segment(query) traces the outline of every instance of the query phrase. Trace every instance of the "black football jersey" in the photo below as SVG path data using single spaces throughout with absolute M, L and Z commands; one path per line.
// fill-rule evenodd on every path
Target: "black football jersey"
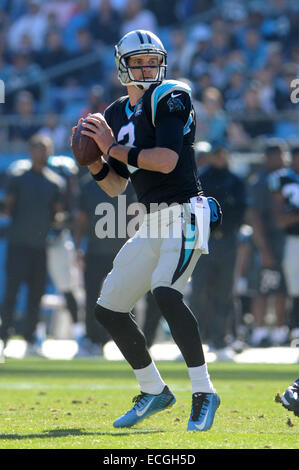
M 162 147 L 161 138 L 157 139 L 157 130 L 160 122 L 168 123 L 165 119 L 171 120 L 172 116 L 177 116 L 183 123 L 183 133 L 182 144 L 178 152 L 179 158 L 175 169 L 168 174 L 140 169 L 118 161 L 112 157 L 109 157 L 109 163 L 116 173 L 125 178 L 130 178 L 136 192 L 138 201 L 143 204 L 149 213 L 151 203 L 181 203 L 188 202 L 191 197 L 203 194 L 197 174 L 193 147 L 195 130 L 195 115 L 192 103 L 191 89 L 188 85 L 182 82 L 171 80 L 166 80 L 159 84 L 152 85 L 133 108 L 130 104 L 128 96 L 123 96 L 110 105 L 105 111 L 104 115 L 107 122 L 113 131 L 119 144 L 148 149 L 158 146 Z M 165 140 L 168 144 L 172 140 L 178 141 L 171 123 L 165 133 Z
M 285 212 L 299 212 L 299 175 L 295 173 L 294 169 L 288 168 L 284 168 L 274 172 L 269 175 L 268 180 L 268 184 L 271 191 L 280 191 L 284 198 L 285 204 Z M 293 235 L 299 235 L 299 224 L 297 223 L 286 228 L 286 233 Z

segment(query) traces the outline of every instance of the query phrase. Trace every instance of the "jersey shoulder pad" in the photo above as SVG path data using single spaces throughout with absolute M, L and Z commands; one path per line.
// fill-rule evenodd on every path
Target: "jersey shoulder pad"
M 172 106 L 175 107 L 185 106 L 182 101 L 186 102 L 187 99 L 190 109 L 192 106 L 192 92 L 190 86 L 184 82 L 175 80 L 165 80 L 153 90 L 151 97 L 151 106 L 152 122 L 154 126 L 157 113 L 158 106 L 161 101 L 166 97 L 168 97 L 168 101 L 170 109 L 170 111 Z

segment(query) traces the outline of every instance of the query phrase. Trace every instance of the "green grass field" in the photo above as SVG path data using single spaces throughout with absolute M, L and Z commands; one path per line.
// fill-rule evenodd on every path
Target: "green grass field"
M 0 449 L 265 449 L 299 449 L 299 419 L 275 402 L 276 392 L 281 394 L 298 375 L 298 365 L 269 365 L 213 363 L 209 364 L 209 371 L 222 401 L 211 430 L 207 432 L 186 432 L 191 403 L 191 390 L 186 367 L 180 362 L 159 362 L 158 367 L 163 377 L 177 397 L 177 402 L 171 409 L 153 416 L 131 429 L 115 430 L 112 425 L 113 421 L 131 407 L 131 400 L 139 391 L 134 375 L 125 362 L 115 362 L 95 359 L 89 360 L 55 361 L 40 359 L 28 359 L 18 360 L 8 359 L 5 364 L 0 365 Z

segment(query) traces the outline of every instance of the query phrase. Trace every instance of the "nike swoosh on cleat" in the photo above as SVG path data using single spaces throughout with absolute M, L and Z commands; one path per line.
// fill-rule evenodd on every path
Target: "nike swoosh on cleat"
M 136 413 L 138 417 L 143 416 L 148 409 L 155 398 L 152 398 L 150 402 L 141 410 L 139 411 L 140 410 L 136 410 Z
M 181 93 L 175 94 L 172 92 L 171 95 L 172 98 L 175 98 L 181 95 Z
M 209 409 L 204 419 L 201 424 L 197 425 L 198 424 L 194 424 L 195 427 L 199 430 L 200 430 L 204 429 L 209 413 Z

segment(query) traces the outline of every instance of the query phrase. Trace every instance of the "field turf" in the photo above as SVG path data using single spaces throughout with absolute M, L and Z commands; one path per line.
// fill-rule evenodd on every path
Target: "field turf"
M 139 391 L 134 375 L 125 362 L 116 362 L 97 359 L 61 361 L 38 359 L 26 359 L 20 360 L 8 359 L 5 364 L 0 364 L 0 449 L 299 449 L 299 419 L 275 401 L 276 393 L 282 394 L 285 389 L 298 375 L 298 365 L 247 364 L 209 363 L 209 372 L 221 398 L 221 402 L 212 429 L 207 432 L 186 432 L 191 402 L 191 389 L 185 364 L 178 362 L 161 362 L 157 364 L 164 379 L 176 396 L 177 402 L 171 409 L 153 416 L 130 429 L 113 429 L 112 422 L 132 406 L 131 400 Z

